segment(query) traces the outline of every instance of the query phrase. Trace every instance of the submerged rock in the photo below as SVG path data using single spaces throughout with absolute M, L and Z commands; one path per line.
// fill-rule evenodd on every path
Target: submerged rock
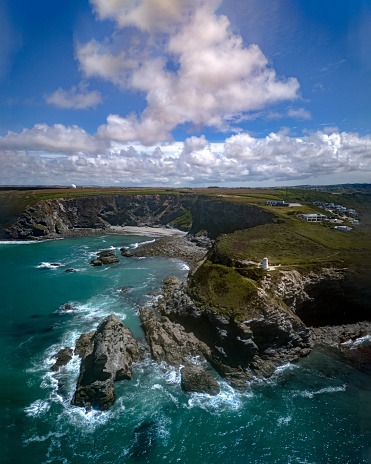
M 89 333 L 82 339 L 80 338 L 76 347 L 77 352 L 83 353 L 80 369 L 80 375 L 78 379 L 75 394 L 71 403 L 77 406 L 92 406 L 102 410 L 106 410 L 115 402 L 114 382 L 120 380 L 130 380 L 132 377 L 132 363 L 140 359 L 141 355 L 141 351 L 131 332 L 116 315 L 112 314 L 104 319 L 100 324 L 91 337 Z
M 59 371 L 60 368 L 64 366 L 71 360 L 73 355 L 73 351 L 71 348 L 67 347 L 60 350 L 55 354 L 52 356 L 58 359 L 55 363 L 51 368 L 55 372 Z
M 185 367 L 181 369 L 181 386 L 184 391 L 191 392 L 206 393 L 212 395 L 216 395 L 220 392 L 220 388 L 218 383 L 216 379 L 210 374 L 205 371 L 202 367 L 192 364 Z
M 135 427 L 133 435 L 133 444 L 131 450 L 130 456 L 136 460 L 142 460 L 146 458 L 157 443 L 157 438 L 158 434 L 157 425 L 155 421 L 146 421 L 136 427 Z

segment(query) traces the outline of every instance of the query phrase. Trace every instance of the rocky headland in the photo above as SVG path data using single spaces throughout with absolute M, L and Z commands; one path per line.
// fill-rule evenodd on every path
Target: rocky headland
M 371 289 L 368 271 L 358 267 L 363 250 L 350 242 L 347 249 L 356 259 L 347 266 L 344 260 L 325 260 L 321 255 L 339 256 L 341 247 L 331 252 L 332 241 L 326 242 L 326 234 L 317 243 L 310 232 L 306 235 L 287 226 L 288 219 L 276 216 L 273 212 L 239 201 L 233 202 L 218 197 L 161 194 L 157 195 L 117 195 L 46 200 L 26 209 L 16 222 L 8 228 L 8 237 L 15 239 L 42 239 L 118 232 L 117 227 L 128 226 L 181 228 L 188 235 L 168 235 L 141 247 L 133 253 L 121 249 L 122 258 L 112 251 L 101 251 L 92 265 L 108 265 L 121 259 L 131 259 L 142 256 L 165 256 L 182 259 L 192 265 L 188 277 L 182 284 L 174 278 L 165 279 L 161 297 L 154 300 L 153 305 L 140 310 L 141 321 L 151 355 L 158 363 L 176 366 L 181 370 L 182 386 L 185 391 L 218 394 L 219 388 L 215 376 L 215 371 L 236 389 L 245 390 L 251 380 L 272 376 L 278 366 L 297 361 L 319 345 L 337 349 L 350 362 L 370 364 L 370 351 L 367 344 L 371 334 L 370 312 Z M 101 323 L 95 332 L 83 335 L 74 350 L 81 358 L 81 370 L 72 404 L 107 409 L 114 401 L 114 381 L 132 378 L 131 365 L 142 358 L 145 351 L 132 336 L 129 329 L 114 314 Z M 285 259 L 290 254 L 304 254 L 299 264 L 275 266 L 264 272 L 256 259 L 245 258 L 254 252 L 255 238 L 244 232 L 252 229 L 258 230 L 257 239 L 269 245 L 258 250 L 272 250 Z M 52 369 L 57 370 L 70 360 L 71 349 L 56 353 L 57 362 Z M 230 240 L 235 231 L 242 232 Z M 357 339 L 365 339 L 359 346 Z

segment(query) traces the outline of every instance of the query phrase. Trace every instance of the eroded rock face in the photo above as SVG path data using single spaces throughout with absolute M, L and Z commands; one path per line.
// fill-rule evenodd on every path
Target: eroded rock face
M 295 314 L 280 300 L 270 297 L 263 289 L 259 289 L 256 296 L 248 303 L 251 307 L 251 318 L 247 320 L 237 320 L 230 316 L 224 315 L 207 306 L 196 304 L 187 293 L 186 283 L 173 290 L 172 294 L 165 297 L 158 305 L 157 310 L 141 309 L 140 314 L 147 341 L 151 348 L 153 356 L 158 362 L 165 361 L 171 364 L 179 364 L 189 365 L 189 356 L 200 356 L 206 359 L 226 381 L 239 390 L 245 390 L 249 381 L 256 377 L 267 377 L 273 374 L 277 367 L 288 362 L 294 362 L 311 351 L 310 332 Z
M 72 402 L 75 406 L 96 407 L 102 410 L 108 409 L 115 402 L 114 382 L 120 380 L 130 380 L 132 377 L 132 363 L 141 358 L 141 351 L 138 344 L 133 337 L 131 332 L 116 315 L 112 314 L 104 319 L 93 334 L 87 334 L 82 338 L 80 337 L 76 346 L 76 351 L 82 355 L 82 359 L 80 369 L 80 375 L 77 382 L 76 390 Z
M 151 353 L 154 359 L 159 363 L 164 361 L 169 364 L 177 366 L 189 363 L 188 356 L 201 356 L 204 360 L 204 354 L 208 351 L 208 347 L 195 337 L 193 333 L 188 333 L 181 324 L 173 323 L 165 316 L 158 318 L 153 310 L 145 307 L 140 309 L 140 317 L 142 322 L 142 326 L 145 332 L 147 341 L 151 349 Z
M 220 388 L 218 383 L 216 379 L 210 374 L 205 371 L 202 367 L 194 365 L 189 365 L 181 369 L 181 386 L 184 391 L 191 392 L 206 393 L 212 395 L 216 395 L 220 392 Z

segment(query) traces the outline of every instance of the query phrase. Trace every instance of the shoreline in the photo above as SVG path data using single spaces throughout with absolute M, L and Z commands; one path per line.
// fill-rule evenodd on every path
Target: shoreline
M 16 239 L 4 236 L 0 240 L 1 241 L 21 242 L 26 241 L 35 242 L 59 239 L 85 237 L 111 234 L 124 235 L 129 235 L 148 236 L 157 237 L 180 236 L 184 236 L 188 233 L 174 228 L 142 226 L 111 226 L 106 228 L 75 228 L 66 230 L 62 233 L 54 233 L 43 236 L 40 236 L 32 238 L 22 238 Z

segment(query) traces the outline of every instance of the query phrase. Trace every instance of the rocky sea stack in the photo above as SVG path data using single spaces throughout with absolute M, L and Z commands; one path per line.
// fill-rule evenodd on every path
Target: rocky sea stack
M 83 336 L 83 340 L 79 339 L 77 346 L 77 352 L 82 357 L 79 377 L 77 382 L 76 391 L 73 398 L 72 403 L 77 406 L 90 407 L 95 407 L 105 411 L 115 402 L 114 382 L 121 380 L 130 380 L 132 377 L 132 363 L 141 359 L 141 351 L 139 346 L 133 337 L 131 332 L 116 315 L 112 314 L 104 319 L 99 325 L 96 331 Z

